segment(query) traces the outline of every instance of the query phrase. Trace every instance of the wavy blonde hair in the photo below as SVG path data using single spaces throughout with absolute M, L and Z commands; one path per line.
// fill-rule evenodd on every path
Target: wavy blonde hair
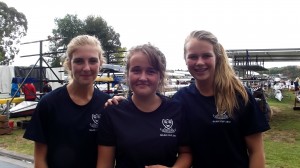
M 228 116 L 233 116 L 234 110 L 235 108 L 239 109 L 237 94 L 241 96 L 245 104 L 248 102 L 248 95 L 246 90 L 242 83 L 236 76 L 234 71 L 232 67 L 229 63 L 228 57 L 223 47 L 218 41 L 216 37 L 212 33 L 207 31 L 202 30 L 200 31 L 192 31 L 185 41 L 184 46 L 184 57 L 186 60 L 186 44 L 192 39 L 203 40 L 208 42 L 213 45 L 214 54 L 216 55 L 216 61 L 214 79 L 213 85 L 215 102 L 219 114 L 225 111 L 230 115 Z

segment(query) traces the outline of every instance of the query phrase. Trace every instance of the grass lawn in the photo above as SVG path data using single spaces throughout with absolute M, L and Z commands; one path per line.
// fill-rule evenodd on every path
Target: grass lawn
M 269 97 L 268 102 L 272 109 L 274 113 L 270 122 L 271 129 L 265 133 L 265 148 L 266 160 L 267 168 L 300 168 L 300 110 L 293 110 L 294 104 L 294 100 L 295 96 L 293 92 L 285 90 L 283 93 L 284 97 L 281 102 L 276 99 Z M 297 106 L 300 106 L 300 103 L 297 103 Z
M 34 143 L 31 141 L 27 140 L 23 138 L 22 137 L 24 133 L 24 129 L 18 128 L 16 122 L 22 120 L 30 120 L 30 117 L 25 118 L 21 117 L 23 118 L 9 119 L 15 121 L 14 124 L 15 126 L 11 134 L 7 135 L 0 135 L 0 149 L 2 148 L 7 150 L 14 151 L 20 153 L 29 155 L 33 155 L 33 149 Z
M 270 122 L 271 130 L 267 131 L 264 135 L 265 143 L 266 165 L 267 168 L 300 168 L 300 111 L 293 111 L 294 103 L 294 96 L 293 92 L 287 91 L 283 92 L 284 97 L 281 102 L 274 98 L 270 97 L 269 96 L 268 101 L 274 113 Z M 0 147 L 9 150 L 14 151 L 25 154 L 33 155 L 33 142 L 23 139 L 22 136 L 25 131 L 19 128 L 15 128 L 11 135 L 0 135 Z M 15 126 L 17 120 L 24 120 L 24 118 L 17 118 L 15 122 Z M 296 105 L 300 106 L 300 102 Z

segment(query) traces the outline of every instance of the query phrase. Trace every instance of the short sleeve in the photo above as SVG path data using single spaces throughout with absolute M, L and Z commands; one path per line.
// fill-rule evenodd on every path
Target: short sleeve
M 245 136 L 257 133 L 266 131 L 270 129 L 270 127 L 266 117 L 259 107 L 258 104 L 252 95 L 248 92 L 247 91 L 249 99 L 249 100 L 245 107 L 245 114 L 243 120 L 243 124 L 244 130 L 243 132 Z
M 182 105 L 181 109 L 180 113 L 181 113 L 180 123 L 180 127 L 181 129 L 179 133 L 179 146 L 190 146 L 190 139 L 188 127 L 186 115 L 186 111 L 184 107 Z
M 111 146 L 115 146 L 116 144 L 116 138 L 114 134 L 113 127 L 109 113 L 114 113 L 113 108 L 111 105 L 110 107 L 106 108 L 101 115 L 99 122 L 98 135 L 97 139 L 98 143 L 98 145 Z
M 48 111 L 48 109 L 46 99 L 44 99 L 42 98 L 37 105 L 37 106 L 32 116 L 29 124 L 26 129 L 25 134 L 24 132 L 23 138 L 34 141 L 47 144 L 47 132 L 50 132 L 46 130 L 48 128 L 47 124 L 49 120 Z

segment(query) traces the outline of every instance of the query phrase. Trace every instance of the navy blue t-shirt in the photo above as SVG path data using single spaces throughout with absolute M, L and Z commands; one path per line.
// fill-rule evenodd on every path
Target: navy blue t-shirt
M 97 136 L 99 119 L 105 103 L 109 97 L 107 94 L 103 93 L 97 89 L 95 89 L 92 98 L 88 104 L 81 106 L 74 103 L 69 96 L 66 86 L 63 86 L 43 96 L 39 103 L 25 132 L 24 138 L 45 144 L 48 146 L 47 161 L 49 168 L 95 168 L 97 161 Z
M 118 106 L 109 106 L 102 114 L 100 120 L 98 143 L 99 145 L 110 146 L 116 146 L 116 168 L 143 168 L 147 165 L 153 165 L 158 164 L 168 166 L 173 166 L 177 158 L 178 146 L 187 146 L 187 137 L 183 134 L 187 132 L 183 129 L 183 113 L 180 105 L 170 101 L 168 98 L 161 96 L 162 102 L 160 106 L 153 112 L 142 112 L 136 107 L 130 98 L 121 102 Z
M 242 97 L 238 97 L 240 109 L 239 111 L 236 110 L 233 118 L 229 117 L 226 112 L 222 114 L 218 114 L 216 108 L 214 97 L 212 96 L 207 97 L 200 94 L 195 85 L 196 84 L 191 84 L 190 86 L 183 88 L 176 93 L 172 98 L 182 104 L 186 110 L 187 125 L 190 136 L 191 146 L 193 157 L 193 168 L 206 168 L 219 167 L 242 168 L 249 168 L 249 159 L 245 140 L 245 136 L 266 131 L 270 128 L 263 112 L 261 112 L 254 98 L 252 97 L 250 92 L 248 92 L 249 101 L 247 105 L 243 105 Z

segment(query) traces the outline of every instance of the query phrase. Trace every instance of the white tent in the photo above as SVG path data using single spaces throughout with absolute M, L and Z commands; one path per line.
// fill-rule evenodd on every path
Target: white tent
M 15 76 L 15 66 L 0 66 L 0 93 L 10 93 L 11 89 L 12 78 L 16 77 Z M 57 67 L 55 68 L 51 68 L 57 76 L 60 80 L 64 80 L 64 68 L 62 67 Z M 46 78 L 51 81 L 52 80 L 58 80 L 51 70 L 50 69 L 50 68 L 46 68 Z M 49 82 L 49 83 L 52 87 L 53 90 L 63 85 L 58 82 Z
M 15 76 L 14 70 L 14 66 L 0 66 L 0 93 L 10 93 L 11 87 L 12 78 Z

